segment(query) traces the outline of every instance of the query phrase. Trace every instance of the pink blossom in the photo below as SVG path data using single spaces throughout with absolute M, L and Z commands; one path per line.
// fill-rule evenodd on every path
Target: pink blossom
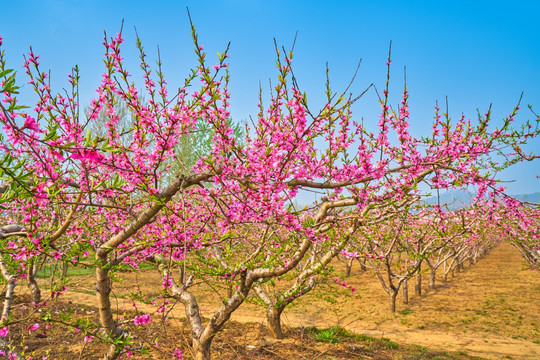
M 171 280 L 170 276 L 165 276 L 163 279 L 162 286 L 165 288 L 171 288 L 172 286 L 172 278 Z
M 175 349 L 172 357 L 177 360 L 181 360 L 183 359 L 183 355 L 182 351 L 176 348 Z
M 35 323 L 33 324 L 28 327 L 29 332 L 37 330 L 40 326 L 38 323 Z
M 151 322 L 151 315 L 149 314 L 145 314 L 140 316 L 135 316 L 134 321 L 134 323 L 136 326 L 145 325 Z
M 23 128 L 27 128 L 36 132 L 39 132 L 39 127 L 35 119 L 27 115 L 23 125 Z
M 6 327 L 4 327 L 0 329 L 0 337 L 6 337 L 8 333 L 8 328 Z

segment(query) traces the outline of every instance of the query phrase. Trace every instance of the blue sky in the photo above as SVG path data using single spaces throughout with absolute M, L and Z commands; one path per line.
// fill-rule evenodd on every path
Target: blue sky
M 19 70 L 29 46 L 40 56 L 43 69 L 51 69 L 52 87 L 58 90 L 67 85 L 66 76 L 76 63 L 82 71 L 81 103 L 89 103 L 101 79 L 103 47 L 101 43 L 104 29 L 110 36 L 118 32 L 123 18 L 126 43 L 122 50 L 131 72 L 140 77 L 136 70 L 138 60 L 134 45 L 135 26 L 151 59 L 155 59 L 159 46 L 166 76 L 172 88 L 181 83 L 191 66 L 195 65 L 186 6 L 189 8 L 201 42 L 210 55 L 223 51 L 230 40 L 231 108 L 233 118 L 242 121 L 255 114 L 260 81 L 266 90 L 270 79 L 275 77 L 273 37 L 281 45 L 289 48 L 298 30 L 294 61 L 295 73 L 313 108 L 324 102 L 325 62 L 329 63 L 333 88 L 340 91 L 346 87 L 360 58 L 363 62 L 352 91 L 358 94 L 371 83 L 384 87 L 388 46 L 392 40 L 392 89 L 394 104 L 398 102 L 403 84 L 403 67 L 407 66 L 407 83 L 410 94 L 412 130 L 417 134 L 426 133 L 432 120 L 435 102 L 443 103 L 448 95 L 451 115 L 456 118 L 463 114 L 475 120 L 477 108 L 483 113 L 492 103 L 494 117 L 502 118 L 509 114 L 524 91 L 522 110 L 518 119 L 534 119 L 525 105 L 530 104 L 540 114 L 540 29 L 537 24 L 540 1 L 296 1 L 95 1 L 51 0 L 46 1 L 4 0 L 0 4 L 0 30 L 9 65 Z M 502 174 L 501 179 L 518 181 L 508 184 L 509 193 L 540 192 L 539 161 L 521 165 Z M 364 117 L 366 123 L 377 123 L 379 107 L 373 93 L 358 101 L 354 109 L 356 118 Z M 540 141 L 527 149 L 540 154 Z

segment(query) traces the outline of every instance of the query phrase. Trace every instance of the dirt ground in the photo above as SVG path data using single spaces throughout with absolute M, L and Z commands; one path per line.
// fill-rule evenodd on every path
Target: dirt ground
M 427 289 L 427 273 L 424 277 L 422 297 L 415 296 L 413 286 L 409 285 L 410 300 L 408 305 L 404 305 L 399 296 L 395 315 L 388 312 L 388 297 L 373 274 L 368 272 L 362 272 L 356 262 L 348 283 L 358 289 L 354 295 L 343 291 L 332 301 L 315 296 L 305 296 L 283 314 L 283 324 L 290 335 L 299 331 L 292 328 L 315 326 L 319 328 L 339 326 L 357 334 L 363 334 L 378 338 L 387 338 L 400 344 L 415 344 L 443 351 L 451 351 L 493 359 L 540 359 L 540 272 L 527 269 L 517 250 L 509 244 L 501 244 L 474 265 L 468 267 L 444 284 L 439 280 L 435 289 Z M 93 276 L 81 277 L 70 288 L 78 290 L 64 294 L 62 300 L 95 307 Z M 260 328 L 264 327 L 264 309 L 245 302 L 232 316 L 232 320 L 243 323 L 258 323 Z M 134 290 L 132 275 L 122 274 L 123 280 L 115 284 L 114 292 L 117 296 L 114 305 L 119 309 L 133 309 L 132 299 L 122 295 Z M 148 271 L 137 276 L 142 293 L 155 292 L 162 280 L 156 271 Z M 217 307 L 210 296 L 202 296 L 200 303 L 202 316 L 209 318 Z M 182 326 L 183 308 L 179 305 L 168 315 L 178 326 Z M 138 303 L 137 310 L 152 312 L 157 307 Z M 267 359 L 261 355 L 252 358 Z M 349 358 L 365 358 L 359 355 L 355 356 Z M 342 269 L 336 264 L 339 273 Z

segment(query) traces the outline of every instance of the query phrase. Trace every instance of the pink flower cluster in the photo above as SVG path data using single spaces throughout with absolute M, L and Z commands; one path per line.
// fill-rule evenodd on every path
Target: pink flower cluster
M 134 317 L 134 324 L 137 326 L 145 325 L 150 323 L 151 321 L 151 315 L 149 314 L 145 314 L 143 315 Z

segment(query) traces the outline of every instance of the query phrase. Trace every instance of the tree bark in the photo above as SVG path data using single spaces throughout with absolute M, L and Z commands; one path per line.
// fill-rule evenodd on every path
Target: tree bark
M 365 257 L 362 261 L 359 260 L 361 268 L 361 269 L 363 272 L 367 271 L 366 261 Z
M 11 311 L 13 298 L 14 290 L 16 285 L 15 278 L 14 276 L 11 276 L 8 281 L 8 284 L 6 290 L 4 304 L 2 314 L 2 319 L 6 319 L 8 318 Z
M 352 258 L 347 261 L 346 262 L 346 271 L 345 276 L 348 277 L 351 275 L 354 258 Z
M 61 280 L 63 281 L 67 278 L 68 274 L 68 263 L 66 262 L 62 262 Z
M 193 349 L 195 354 L 194 360 L 211 360 L 211 343 L 213 338 L 208 339 L 203 341 L 201 341 L 198 339 L 194 338 L 193 341 Z
M 0 321 L 3 319 L 8 319 L 11 311 L 14 291 L 16 284 L 16 277 L 10 273 L 5 262 L 0 254 L 0 269 L 3 276 L 7 282 L 3 309 L 2 314 Z
M 393 313 L 395 313 L 396 309 L 396 305 L 397 291 L 393 291 L 390 295 L 389 297 L 390 299 L 390 311 Z
M 420 272 L 421 268 L 419 266 L 416 279 L 415 288 L 415 295 L 420 296 L 421 296 L 422 292 L 422 275 Z
M 112 291 L 111 282 L 109 275 L 109 270 L 102 265 L 102 264 L 98 265 L 96 269 L 96 294 L 101 324 L 112 340 L 123 335 L 123 331 L 117 325 L 113 318 L 113 314 L 110 299 L 110 292 Z M 103 360 L 112 360 L 118 357 L 121 349 L 113 344 L 111 344 Z
M 38 285 L 36 280 L 35 279 L 36 271 L 34 267 L 33 262 L 31 262 L 27 268 L 26 271 L 26 275 L 27 285 L 29 289 L 31 296 L 31 300 L 36 303 L 39 303 L 41 300 L 41 292 Z
M 436 277 L 436 269 L 435 267 L 431 267 L 431 269 L 429 281 L 429 287 L 433 289 L 435 287 Z
M 267 311 L 266 315 L 267 321 L 267 325 L 271 336 L 276 339 L 283 339 L 284 335 L 281 326 L 281 320 L 280 318 L 284 308 L 275 307 Z
M 409 304 L 408 284 L 408 280 L 404 280 L 403 285 L 403 300 L 404 304 Z

